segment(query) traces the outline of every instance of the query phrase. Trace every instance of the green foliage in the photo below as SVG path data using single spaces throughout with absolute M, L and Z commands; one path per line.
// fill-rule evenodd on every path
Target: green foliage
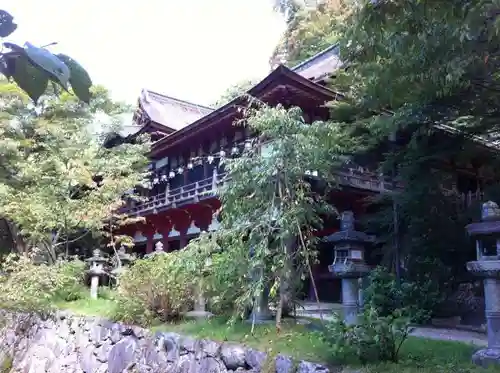
M 387 361 L 396 362 L 398 361 L 399 350 L 408 337 L 410 331 L 408 319 L 402 316 L 401 312 L 397 310 L 390 315 L 386 316 L 381 316 L 373 309 L 367 309 L 361 316 L 358 325 L 347 325 L 338 315 L 334 315 L 334 319 L 327 324 L 325 330 L 322 335 L 324 340 L 331 346 L 334 357 L 340 359 L 344 359 L 355 356 L 362 363 Z
M 23 255 L 10 254 L 1 264 L 2 276 L 0 280 L 0 304 L 2 308 L 23 311 L 44 312 L 52 310 L 56 301 L 63 300 L 73 300 L 81 295 L 85 264 L 77 260 L 67 261 L 59 261 L 52 265 L 47 265 L 43 263 L 37 264 L 33 259 Z
M 250 88 L 252 88 L 257 82 L 251 79 L 247 79 L 239 82 L 227 88 L 220 98 L 215 102 L 215 107 L 220 107 L 230 102 L 234 99 L 240 96 L 244 96 Z
M 68 81 L 74 93 L 79 99 L 87 103 L 90 103 L 90 89 L 92 82 L 87 72 L 73 59 L 63 54 L 55 55 L 45 48 L 40 48 L 26 42 L 24 48 L 12 43 L 3 43 L 8 51 L 0 53 L 0 73 L 8 78 L 12 78 L 31 98 L 36 103 L 38 100 L 46 91 L 50 81 L 58 84 L 66 90 L 68 90 Z M 17 29 L 17 25 L 13 22 L 13 18 L 9 13 L 4 10 L 0 10 L 0 37 L 3 38 L 8 36 Z
M 3 355 L 2 358 L 3 358 L 0 364 L 0 373 L 8 373 L 12 372 L 13 364 L 13 358 L 10 354 L 4 353 L 1 354 Z
M 328 214 L 333 212 L 323 198 L 329 189 L 336 184 L 330 173 L 333 167 L 341 162 L 343 150 L 353 143 L 343 137 L 338 126 L 332 123 L 316 122 L 306 125 L 298 108 L 286 109 L 280 106 L 273 108 L 261 105 L 247 111 L 243 125 L 248 126 L 250 132 L 259 134 L 252 147 L 237 158 L 225 159 L 223 164 L 230 180 L 220 191 L 223 208 L 222 228 L 212 234 L 212 238 L 224 248 L 214 259 L 215 266 L 221 269 L 221 275 L 215 275 L 215 283 L 232 288 L 223 293 L 225 300 L 236 294 L 234 302 L 235 315 L 241 317 L 263 289 L 268 288 L 272 297 L 278 305 L 278 310 L 284 309 L 286 294 L 294 293 L 293 280 L 305 277 L 315 257 L 315 241 L 313 232 L 322 225 L 321 214 Z M 306 170 L 317 170 L 323 179 L 321 184 L 305 177 Z
M 306 9 L 298 7 L 294 8 L 293 4 L 284 8 L 288 10 L 293 9 L 289 14 L 289 18 L 285 32 L 275 49 L 271 58 L 271 64 L 276 65 L 280 63 L 284 63 L 291 67 L 295 66 L 334 44 L 339 40 L 339 24 L 349 11 L 351 0 L 330 0 L 313 9 Z
M 201 275 L 204 263 L 199 260 L 199 252 L 191 248 L 187 248 L 181 251 L 169 253 L 168 255 L 157 255 L 152 258 L 136 260 L 132 266 L 121 275 L 118 288 L 116 313 L 113 317 L 124 322 L 148 325 L 156 320 L 169 321 L 177 319 L 185 312 L 191 309 L 194 297 L 193 293 L 199 285 L 199 279 Z
M 365 291 L 365 304 L 367 309 L 373 309 L 381 316 L 388 316 L 399 310 L 402 314 L 413 322 L 421 323 L 427 321 L 430 317 L 432 312 L 442 299 L 442 295 L 434 288 L 432 282 L 422 283 L 417 284 L 403 279 L 401 283 L 398 285 L 394 274 L 389 271 L 385 267 L 379 266 L 371 272 L 369 278 L 370 284 Z
M 3 200 L 0 210 L 0 215 L 15 223 L 21 229 L 21 234 L 44 251 L 50 261 L 54 261 L 58 254 L 66 251 L 69 244 L 92 232 L 97 235 L 106 222 L 123 203 L 122 194 L 144 181 L 147 176 L 146 167 L 148 160 L 146 156 L 149 146 L 148 139 L 140 139 L 134 144 L 126 144 L 109 149 L 103 147 L 104 135 L 96 134 L 94 126 L 99 126 L 101 131 L 106 130 L 107 123 L 96 123 L 95 113 L 108 114 L 107 120 L 113 122 L 113 115 L 121 111 L 119 103 L 114 103 L 105 89 L 97 87 L 93 92 L 96 98 L 90 106 L 84 106 L 68 94 L 44 96 L 42 111 L 28 108 L 24 105 L 22 93 L 17 95 L 9 88 L 6 95 L 1 97 L 6 106 L 8 117 L 0 122 L 0 148 L 4 157 L 0 171 L 0 195 Z

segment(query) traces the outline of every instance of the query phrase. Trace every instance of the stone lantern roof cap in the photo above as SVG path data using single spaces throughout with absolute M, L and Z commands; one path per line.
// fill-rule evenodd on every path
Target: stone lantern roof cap
M 489 221 L 484 221 L 480 222 L 472 223 L 466 226 L 467 233 L 471 236 L 489 236 L 496 235 L 500 236 L 500 220 L 491 220 Z
M 374 237 L 362 232 L 354 230 L 342 230 L 344 231 L 339 231 L 332 234 L 326 237 L 325 241 L 334 243 L 343 242 L 353 242 L 370 243 L 374 242 Z
M 481 210 L 481 222 L 472 223 L 466 226 L 467 233 L 471 236 L 489 236 L 496 235 L 500 236 L 500 209 L 496 203 L 492 201 L 488 201 L 483 204 Z
M 92 262 L 103 263 L 108 262 L 107 258 L 103 257 L 98 249 L 93 251 L 93 256 L 84 260 L 87 262 Z

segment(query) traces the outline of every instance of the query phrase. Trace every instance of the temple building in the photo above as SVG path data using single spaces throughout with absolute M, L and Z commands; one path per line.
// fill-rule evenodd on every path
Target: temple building
M 245 128 L 234 126 L 233 122 L 242 117 L 238 107 L 245 104 L 244 98 L 237 98 L 217 109 L 210 108 L 149 91 L 144 89 L 140 95 L 137 109 L 134 115 L 134 124 L 125 128 L 122 138 L 130 138 L 142 133 L 149 133 L 154 141 L 150 154 L 151 184 L 146 201 L 139 203 L 131 203 L 126 207 L 128 214 L 145 217 L 145 222 L 140 225 L 127 227 L 127 234 L 133 237 L 136 245 L 135 249 L 140 255 L 152 252 L 156 243 L 161 240 L 165 251 L 181 250 L 202 231 L 213 231 L 218 229 L 219 223 L 215 214 L 221 206 L 216 191 L 224 177 L 224 170 L 218 167 L 218 158 L 213 154 L 233 154 L 241 151 L 250 135 Z M 343 95 L 327 87 L 326 81 L 341 65 L 337 46 L 333 46 L 291 69 L 281 65 L 248 91 L 249 95 L 271 105 L 281 104 L 287 107 L 297 106 L 301 108 L 306 122 L 329 119 L 329 110 L 324 104 L 336 100 L 342 100 Z M 359 166 L 348 166 L 335 171 L 341 182 L 341 188 L 331 197 L 339 211 L 352 210 L 355 216 L 363 214 L 365 207 L 363 202 L 367 195 L 388 191 L 397 186 L 386 178 Z M 320 250 L 320 262 L 315 269 L 315 276 L 319 285 L 320 298 L 329 301 L 338 301 L 339 294 L 331 290 L 331 281 L 335 281 L 327 270 L 333 259 L 331 250 Z M 337 221 L 326 225 L 320 235 L 330 235 L 340 228 Z M 476 186 L 473 192 L 480 192 Z M 341 291 L 337 282 L 336 288 Z M 195 161 L 201 158 L 205 161 Z

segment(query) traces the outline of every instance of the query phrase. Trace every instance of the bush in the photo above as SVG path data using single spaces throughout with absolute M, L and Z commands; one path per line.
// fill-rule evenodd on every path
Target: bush
M 194 250 L 187 248 L 183 250 L 163 255 L 158 255 L 152 258 L 136 260 L 132 266 L 120 276 L 116 299 L 117 305 L 114 317 L 118 320 L 129 323 L 136 323 L 142 325 L 148 325 L 156 319 L 163 321 L 169 321 L 179 318 L 183 313 L 192 309 L 194 297 L 193 290 L 197 287 L 201 272 L 201 268 Z
M 59 261 L 55 265 L 36 264 L 28 256 L 11 254 L 6 257 L 1 265 L 2 273 L 0 280 L 0 306 L 4 308 L 25 311 L 42 312 L 51 310 L 57 300 L 75 300 L 81 296 L 83 287 L 83 279 L 85 264 L 79 260 Z
M 327 344 L 331 346 L 333 357 L 337 359 L 345 359 L 349 357 L 354 357 L 363 363 L 371 362 L 386 361 L 397 362 L 399 350 L 407 338 L 410 331 L 408 318 L 402 316 L 401 311 L 396 311 L 392 314 L 388 316 L 380 316 L 375 309 L 367 309 L 360 317 L 358 325 L 348 325 L 335 313 L 334 319 L 326 325 L 326 329 L 322 334 L 322 338 Z
M 406 317 L 410 318 L 412 322 L 419 323 L 424 323 L 430 318 L 434 309 L 440 301 L 439 292 L 433 289 L 432 283 L 428 281 L 422 284 L 403 280 L 398 288 L 395 275 L 383 267 L 378 267 L 371 272 L 369 279 L 370 284 L 365 291 L 365 308 L 376 310 L 377 314 L 381 316 L 388 316 L 398 310 Z

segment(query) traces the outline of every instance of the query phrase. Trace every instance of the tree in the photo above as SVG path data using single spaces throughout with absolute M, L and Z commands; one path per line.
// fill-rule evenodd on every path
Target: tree
M 276 47 L 271 57 L 271 65 L 275 65 L 283 63 L 289 66 L 294 66 L 304 61 L 325 49 L 336 43 L 339 38 L 339 24 L 349 12 L 352 6 L 352 0 L 333 0 L 320 3 L 316 8 L 307 8 L 301 7 L 297 8 L 289 18 L 287 23 L 287 27 L 279 43 Z
M 465 2 L 452 1 L 447 3 L 427 1 L 412 1 L 404 2 L 390 1 L 368 2 L 351 14 L 342 27 L 341 58 L 350 64 L 345 76 L 344 86 L 353 98 L 365 108 L 374 111 L 389 109 L 395 113 L 392 124 L 402 123 L 410 117 L 417 118 L 422 125 L 438 122 L 463 129 L 477 125 L 491 127 L 497 121 L 498 77 L 497 70 L 500 57 L 498 53 L 499 43 L 497 38 L 499 27 L 496 5 L 488 1 L 474 0 Z
M 78 98 L 87 103 L 90 101 L 90 89 L 92 82 L 86 70 L 76 61 L 67 55 L 61 54 L 55 55 L 45 48 L 35 46 L 28 42 L 22 47 L 12 43 L 5 42 L 3 45 L 8 51 L 0 52 L 0 73 L 9 79 L 13 79 L 29 96 L 32 100 L 36 102 L 49 86 L 49 82 L 54 83 L 61 87 L 66 91 L 70 89 Z M 12 16 L 6 11 L 0 9 L 0 38 L 6 38 L 16 30 L 17 26 L 14 22 Z
M 2 168 L 0 174 L 0 195 L 3 201 L 0 207 L 0 216 L 12 221 L 30 243 L 44 249 L 50 260 L 54 260 L 59 253 L 64 253 L 70 243 L 90 234 L 98 235 L 118 208 L 123 204 L 122 195 L 144 181 L 146 176 L 148 141 L 138 141 L 133 144 L 125 144 L 109 149 L 102 146 L 106 130 L 97 135 L 91 125 L 96 121 L 96 112 L 112 114 L 121 112 L 123 107 L 109 99 L 107 90 L 96 86 L 91 92 L 95 99 L 90 106 L 82 103 L 67 92 L 58 96 L 49 93 L 41 97 L 38 106 L 27 107 L 24 102 L 26 98 L 23 92 L 18 90 L 16 94 L 9 83 L 4 83 L 2 91 L 8 91 L 7 100 L 1 102 L 9 116 L 0 121 L 0 147 L 2 154 Z M 111 121 L 100 125 L 108 127 L 115 124 Z
M 322 217 L 334 212 L 325 199 L 330 189 L 336 185 L 331 169 L 343 161 L 342 154 L 353 145 L 344 135 L 337 123 L 316 122 L 306 125 L 298 108 L 286 109 L 280 106 L 273 108 L 264 105 L 248 109 L 243 123 L 248 126 L 250 131 L 258 134 L 250 149 L 246 150 L 239 158 L 224 159 L 223 164 L 230 180 L 221 191 L 222 207 L 222 228 L 211 236 L 224 249 L 213 255 L 210 278 L 204 281 L 214 287 L 210 289 L 219 299 L 229 293 L 227 300 L 235 308 L 239 317 L 263 290 L 270 288 L 271 295 L 278 305 L 277 328 L 281 326 L 281 317 L 289 293 L 296 294 L 301 279 L 311 274 L 310 264 L 315 260 L 315 242 L 314 233 L 322 224 Z M 306 176 L 308 170 L 317 172 L 322 178 L 321 182 Z M 251 276 L 260 273 L 257 279 Z
M 337 74 L 332 84 L 337 89 L 345 92 L 347 99 L 342 108 L 343 114 L 366 142 L 376 148 L 382 143 L 388 144 L 389 134 L 395 134 L 393 144 L 379 167 L 387 171 L 397 169 L 397 176 L 405 187 L 401 192 L 392 196 L 399 216 L 400 236 L 404 253 L 406 276 L 419 282 L 431 279 L 440 291 L 452 291 L 457 283 L 466 279 L 463 263 L 472 251 L 463 237 L 463 226 L 478 210 L 474 204 L 467 209 L 459 195 L 446 192 L 442 187 L 448 177 L 457 177 L 444 171 L 434 172 L 445 159 L 460 165 L 475 164 L 477 173 L 489 168 L 493 171 L 492 186 L 498 190 L 498 178 L 494 170 L 498 168 L 497 157 L 482 155 L 477 146 L 471 146 L 470 136 L 474 134 L 495 142 L 498 131 L 498 71 L 499 56 L 497 4 L 479 0 L 460 2 L 404 1 L 366 1 L 355 8 L 339 26 L 341 59 L 346 63 L 347 68 Z M 371 218 L 371 222 L 380 224 L 374 233 L 382 233 L 393 229 L 391 205 L 379 209 L 378 219 Z M 384 253 L 393 258 L 392 242 Z M 396 146 L 403 137 L 406 146 Z
M 245 95 L 249 89 L 253 87 L 257 82 L 253 79 L 247 79 L 236 83 L 226 89 L 219 99 L 215 102 L 215 107 L 220 107 L 231 101 L 237 97 Z

